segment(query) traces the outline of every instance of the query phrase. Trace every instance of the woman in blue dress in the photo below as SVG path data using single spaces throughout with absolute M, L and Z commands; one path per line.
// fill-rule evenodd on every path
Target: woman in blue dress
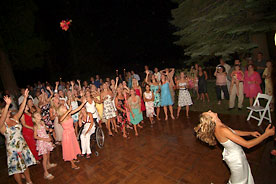
M 171 115 L 171 118 L 174 120 L 175 119 L 173 113 L 173 109 L 172 107 L 173 103 L 171 93 L 170 94 L 169 82 L 166 76 L 164 75 L 162 75 L 161 78 L 162 85 L 161 86 L 161 106 L 163 107 L 165 115 L 165 120 L 168 120 L 167 110 L 167 106 L 169 106 L 169 110 Z
M 151 75 L 151 81 L 147 78 L 149 78 L 149 72 L 146 72 L 146 77 L 145 81 L 150 85 L 150 88 L 154 95 L 154 108 L 156 108 L 156 114 L 157 120 L 160 120 L 159 116 L 160 112 L 161 101 L 160 98 L 160 84 L 157 80 L 155 75 Z

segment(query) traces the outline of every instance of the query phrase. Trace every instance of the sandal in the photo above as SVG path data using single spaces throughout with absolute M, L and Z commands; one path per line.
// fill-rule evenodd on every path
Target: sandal
M 79 170 L 81 168 L 78 166 L 74 167 L 72 167 L 72 169 L 77 170 Z
M 46 175 L 48 176 L 44 176 L 44 179 L 50 180 L 54 179 L 54 176 L 51 174 Z
M 86 157 L 86 159 L 90 159 L 92 157 L 90 155 L 92 154 L 87 154 Z
M 79 160 L 73 160 L 74 163 L 79 163 L 81 161 Z
M 58 166 L 57 165 L 56 163 L 52 163 L 48 165 L 47 168 L 48 169 Z

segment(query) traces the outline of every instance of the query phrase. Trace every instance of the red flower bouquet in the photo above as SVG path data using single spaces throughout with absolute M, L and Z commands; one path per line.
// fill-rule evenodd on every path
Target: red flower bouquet
M 62 30 L 67 31 L 69 28 L 70 23 L 71 25 L 72 20 L 67 20 L 69 21 L 63 20 L 60 22 L 60 28 L 61 26 Z

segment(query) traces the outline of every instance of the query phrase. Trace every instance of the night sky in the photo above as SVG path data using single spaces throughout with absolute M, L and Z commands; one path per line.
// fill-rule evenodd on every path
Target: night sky
M 104 76 L 114 72 L 117 68 L 122 71 L 123 68 L 130 69 L 134 69 L 140 72 L 143 70 L 143 65 L 147 64 L 151 67 L 157 66 L 162 68 L 166 66 L 181 66 L 181 59 L 183 55 L 183 49 L 174 45 L 173 41 L 177 39 L 171 34 L 176 30 L 169 22 L 171 19 L 171 9 L 176 8 L 176 5 L 167 0 L 111 0 L 107 1 L 99 0 L 70 0 L 47 1 L 33 0 L 38 9 L 35 13 L 36 17 L 36 33 L 51 44 L 46 58 L 50 61 L 43 69 L 38 69 L 30 71 L 20 71 L 27 74 L 31 73 L 36 76 L 41 80 L 53 80 L 59 76 L 69 79 L 74 78 L 80 78 L 84 79 L 90 75 L 94 75 L 98 73 Z M 67 32 L 63 31 L 59 26 L 59 21 L 68 19 L 72 19 L 72 24 Z M 29 82 L 34 79 L 29 79 Z

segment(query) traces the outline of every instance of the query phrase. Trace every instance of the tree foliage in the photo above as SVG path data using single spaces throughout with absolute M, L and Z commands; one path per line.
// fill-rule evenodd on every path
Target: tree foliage
M 184 47 L 184 54 L 190 56 L 192 60 L 204 59 L 207 60 L 216 56 L 222 56 L 227 57 L 234 53 L 240 54 L 249 52 L 252 49 L 258 47 L 258 45 L 252 42 L 250 38 L 253 34 L 260 33 L 264 33 L 269 31 L 276 30 L 276 0 L 193 0 L 172 0 L 178 3 L 178 8 L 172 10 L 172 14 L 173 20 L 170 22 L 179 29 L 173 34 L 179 36 L 178 40 L 173 43 Z
M 49 44 L 41 39 L 40 35 L 36 34 L 35 23 L 36 25 L 35 13 L 37 9 L 31 0 L 5 0 L 0 3 L 1 10 L 0 21 L 0 47 L 8 56 L 11 62 L 13 67 L 23 69 L 31 69 L 37 67 L 42 67 L 44 62 L 44 53 L 48 50 Z

